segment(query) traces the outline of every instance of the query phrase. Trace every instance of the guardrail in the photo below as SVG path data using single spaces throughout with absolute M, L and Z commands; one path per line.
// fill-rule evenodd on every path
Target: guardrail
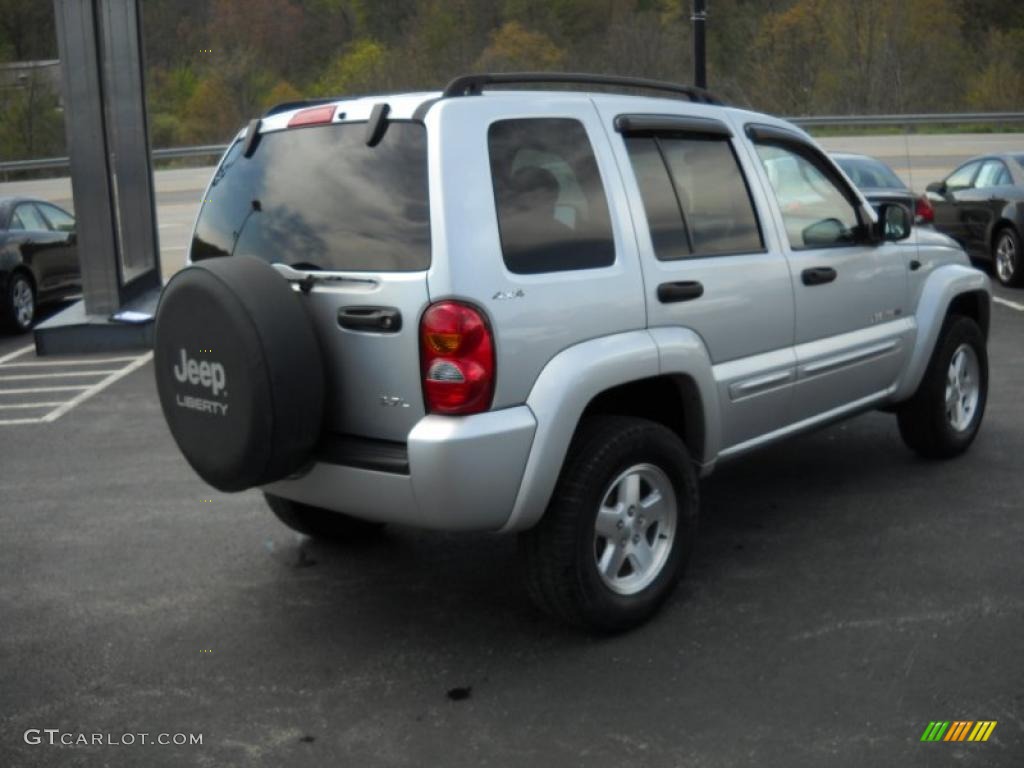
M 933 114 L 802 116 L 785 118 L 791 122 L 806 128 L 831 126 L 842 127 L 882 126 L 909 127 L 920 125 L 950 125 L 1016 123 L 1024 123 L 1024 112 L 989 112 L 985 113 L 951 113 Z M 183 159 L 221 156 L 228 145 L 204 145 L 200 146 L 156 149 L 152 153 L 153 160 Z M 6 175 L 10 173 L 65 168 L 69 167 L 69 158 L 65 157 L 0 162 L 0 174 Z

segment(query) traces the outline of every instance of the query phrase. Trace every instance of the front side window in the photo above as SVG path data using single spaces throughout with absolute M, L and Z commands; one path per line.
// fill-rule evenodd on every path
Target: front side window
M 289 129 L 261 134 L 251 157 L 244 157 L 240 141 L 230 149 L 214 177 L 196 226 L 191 248 L 191 260 L 234 255 L 248 255 L 267 261 L 309 270 L 420 271 L 430 266 L 430 233 L 427 176 L 426 130 L 422 124 L 397 121 L 390 123 L 380 143 L 372 147 L 365 145 L 366 124 L 361 122 Z
M 53 229 L 63 232 L 73 232 L 75 228 L 75 220 L 71 215 L 53 205 L 47 204 L 40 204 L 39 207 L 50 223 Z
M 574 119 L 552 118 L 531 118 L 498 121 L 489 126 L 488 137 L 490 163 L 503 256 L 507 268 L 513 273 L 526 274 L 603 267 L 614 263 L 615 252 L 607 200 L 592 147 L 582 124 Z
M 945 181 L 947 189 L 952 191 L 970 188 L 975 175 L 981 163 L 977 161 L 966 164 L 952 173 Z
M 787 146 L 779 144 L 756 143 L 756 148 L 780 207 L 790 246 L 795 250 L 849 245 L 859 241 L 860 221 L 855 207 L 832 178 L 823 160 L 810 153 L 805 154 Z

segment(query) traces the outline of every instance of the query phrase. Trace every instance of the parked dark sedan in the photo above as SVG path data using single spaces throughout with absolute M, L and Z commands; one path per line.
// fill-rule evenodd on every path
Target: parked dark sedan
M 64 298 L 81 290 L 80 268 L 78 259 L 74 217 L 66 211 L 48 202 L 20 197 L 0 197 L 0 317 L 9 329 L 24 333 L 32 327 L 38 304 Z
M 928 198 L 935 208 L 935 228 L 959 241 L 972 258 L 992 262 L 996 278 L 1006 286 L 1024 286 L 1024 255 L 1021 238 L 1024 231 L 1024 153 L 979 156 L 963 164 L 942 181 L 930 184 L 927 188 Z
M 932 224 L 934 212 L 931 205 L 926 197 L 918 195 L 908 188 L 891 167 L 880 160 L 866 155 L 847 153 L 830 153 L 836 163 L 864 195 L 876 210 L 882 203 L 899 203 L 908 209 L 917 225 Z

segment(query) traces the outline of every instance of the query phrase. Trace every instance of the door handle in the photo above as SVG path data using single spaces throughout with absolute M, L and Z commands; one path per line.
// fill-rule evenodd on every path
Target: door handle
M 809 286 L 821 285 L 834 281 L 837 276 L 836 270 L 830 267 L 812 267 L 802 271 L 801 276 L 803 284 Z
M 909 263 L 909 268 L 911 271 L 915 271 L 921 268 L 922 264 L 918 259 L 912 259 Z
M 389 333 L 398 332 L 402 326 L 401 313 L 396 308 L 366 306 L 368 307 L 345 307 L 338 310 L 338 323 L 340 327 L 350 330 Z
M 698 281 L 680 281 L 660 284 L 657 289 L 657 296 L 660 302 L 665 303 L 671 303 L 687 301 L 696 299 L 703 295 L 704 289 L 703 285 Z

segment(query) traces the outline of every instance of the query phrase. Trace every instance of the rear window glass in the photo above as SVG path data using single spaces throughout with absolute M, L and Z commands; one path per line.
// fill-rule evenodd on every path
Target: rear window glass
M 511 272 L 525 274 L 602 267 L 613 264 L 615 255 L 608 205 L 592 147 L 581 123 L 573 119 L 551 118 L 531 118 L 495 122 L 489 127 L 488 142 L 491 168 L 504 262 Z
M 365 146 L 365 122 L 292 129 L 262 134 L 251 157 L 242 157 L 242 142 L 234 144 L 215 176 L 199 217 L 191 248 L 191 260 L 230 255 L 245 255 L 304 269 L 375 271 L 419 271 L 430 266 L 430 238 L 425 127 L 419 123 L 392 122 L 376 147 Z
M 693 256 L 727 255 L 760 252 L 764 250 L 759 225 L 745 180 L 728 139 L 667 136 L 654 137 L 628 137 L 626 144 L 641 192 L 656 257 L 660 260 L 672 260 Z
M 834 158 L 837 164 L 859 189 L 906 189 L 905 185 L 895 173 L 886 164 L 872 158 Z

